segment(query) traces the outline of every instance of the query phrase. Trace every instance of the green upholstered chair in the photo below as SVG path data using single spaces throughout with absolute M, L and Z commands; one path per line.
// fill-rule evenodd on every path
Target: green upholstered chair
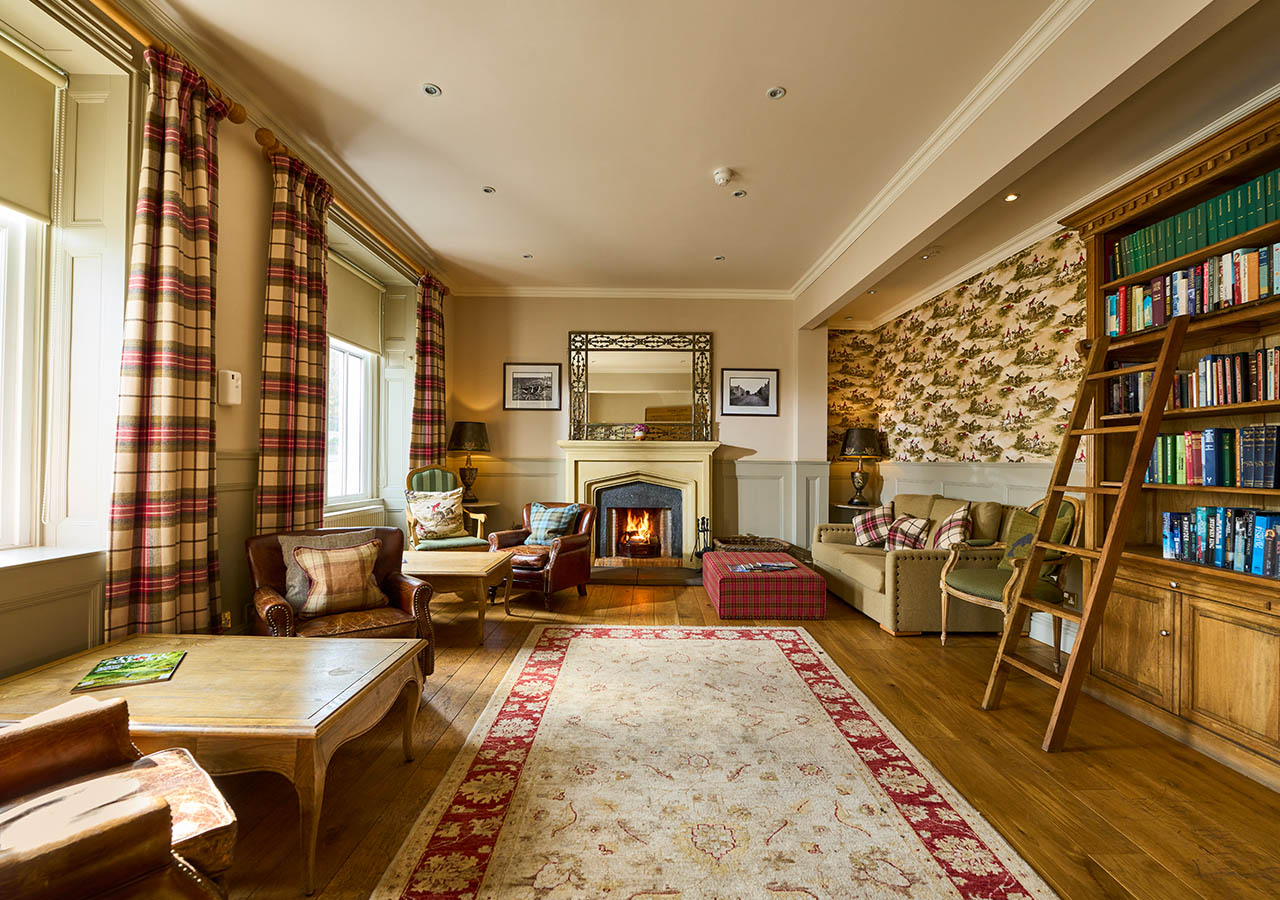
M 477 523 L 475 536 L 470 535 L 417 541 L 412 548 L 421 551 L 444 550 L 466 550 L 480 552 L 488 552 L 489 544 L 484 532 L 487 516 L 483 513 L 470 512 L 464 509 L 464 517 L 469 517 Z M 458 478 L 453 472 L 437 467 L 426 466 L 412 469 L 406 479 L 406 490 L 440 492 L 455 490 L 458 486 Z M 415 521 L 407 504 L 406 515 L 407 533 L 411 542 L 415 533 Z
M 941 641 L 945 646 L 947 635 L 947 619 L 950 598 L 989 608 L 1000 609 L 1008 616 L 1012 602 L 1011 591 L 1017 569 L 999 567 L 1010 546 L 1006 543 L 967 542 L 952 548 L 941 574 Z M 1046 551 L 1040 574 L 1031 589 L 1032 596 L 1046 603 L 1062 603 L 1067 598 L 1059 583 L 1059 574 L 1066 557 L 1056 551 Z M 1073 544 L 1082 513 L 1082 504 L 1078 499 L 1064 495 L 1059 507 L 1054 533 L 1058 543 Z M 1060 665 L 1061 645 L 1061 619 L 1054 617 L 1055 670 Z M 1027 509 L 1035 515 L 1042 509 L 1045 501 L 1041 500 Z M 1020 566 L 1025 559 L 1014 560 L 1014 566 Z

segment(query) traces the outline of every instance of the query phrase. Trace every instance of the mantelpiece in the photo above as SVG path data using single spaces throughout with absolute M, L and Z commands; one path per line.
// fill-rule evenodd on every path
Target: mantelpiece
M 569 440 L 557 442 L 565 454 L 565 488 L 567 501 L 595 504 L 595 492 L 604 488 L 640 480 L 676 488 L 682 492 L 682 526 L 684 564 L 693 568 L 697 564 L 694 555 L 697 517 L 712 516 L 712 457 L 720 443 L 713 441 L 609 441 Z

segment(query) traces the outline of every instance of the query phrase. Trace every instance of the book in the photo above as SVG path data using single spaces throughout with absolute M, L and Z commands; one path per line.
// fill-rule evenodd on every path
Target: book
M 785 571 L 797 568 L 796 563 L 784 562 L 749 562 L 730 566 L 730 570 L 736 573 L 767 573 L 772 572 Z
M 97 663 L 71 690 L 77 692 L 164 681 L 171 678 L 185 655 L 185 651 L 164 651 L 164 652 L 133 654 L 108 658 Z

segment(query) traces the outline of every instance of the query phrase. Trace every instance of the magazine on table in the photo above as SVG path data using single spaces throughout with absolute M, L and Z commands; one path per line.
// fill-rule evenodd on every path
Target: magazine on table
M 165 652 L 130 654 L 105 659 L 96 664 L 79 683 L 72 688 L 72 692 L 88 691 L 169 680 L 184 657 L 186 651 L 167 651 Z
M 793 562 L 769 562 L 750 562 L 731 565 L 730 570 L 736 573 L 761 573 L 786 571 L 797 568 L 797 564 Z

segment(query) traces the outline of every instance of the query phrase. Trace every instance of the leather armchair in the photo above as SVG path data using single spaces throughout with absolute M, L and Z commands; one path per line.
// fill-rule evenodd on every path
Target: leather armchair
M 576 586 L 580 596 L 586 595 L 586 585 L 590 578 L 592 555 L 592 535 L 598 510 L 593 505 L 579 504 L 579 514 L 569 534 L 553 540 L 550 545 L 528 545 L 523 542 L 531 535 L 530 522 L 532 504 L 526 504 L 523 510 L 523 528 L 489 533 L 490 552 L 513 549 L 513 588 L 539 593 L 548 609 L 552 593 Z M 569 503 L 543 502 L 544 507 L 564 507 Z
M 429 642 L 420 657 L 424 676 L 432 674 L 434 667 L 434 636 L 429 610 L 432 588 L 428 583 L 402 573 L 405 534 L 397 527 L 375 527 L 374 531 L 382 543 L 374 568 L 374 578 L 389 603 L 384 607 L 306 618 L 299 617 L 286 598 L 286 568 L 279 542 L 280 533 L 255 536 L 246 540 L 246 551 L 254 584 L 253 605 L 254 632 L 260 635 L 291 637 L 417 637 Z M 368 529 L 358 528 L 326 528 L 286 533 L 292 536 L 334 534 Z

